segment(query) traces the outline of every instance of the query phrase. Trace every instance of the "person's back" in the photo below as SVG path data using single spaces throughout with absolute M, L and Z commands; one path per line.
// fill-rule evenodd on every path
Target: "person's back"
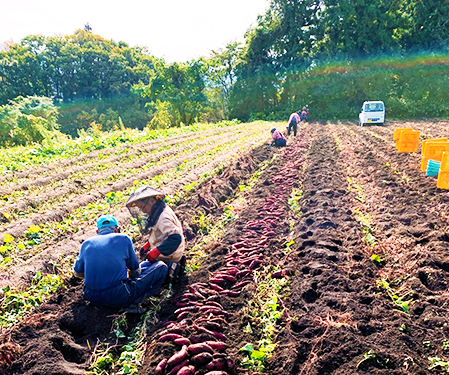
M 286 145 L 286 140 L 283 134 L 274 127 L 271 128 L 272 138 L 273 140 L 272 145 L 274 145 L 277 147 L 285 147 Z
M 134 252 L 131 239 L 127 235 L 111 232 L 101 233 L 83 242 L 80 252 L 80 260 L 83 264 L 85 285 L 94 290 L 102 290 L 119 283 L 127 278 L 127 269 L 134 270 L 139 269 L 139 263 Z
M 83 242 L 79 255 L 75 262 L 74 267 L 75 276 L 84 279 L 84 297 L 96 306 L 104 306 L 117 308 L 136 307 L 147 296 L 156 294 L 164 281 L 168 272 L 167 264 L 159 261 L 151 263 L 147 262 L 139 263 L 130 237 L 120 233 L 117 220 L 112 215 L 103 215 L 97 221 L 97 235 L 90 238 Z M 137 308 L 137 312 L 141 311 Z
M 294 137 L 295 135 L 296 137 L 297 129 L 297 125 L 300 121 L 300 117 L 298 113 L 297 112 L 293 112 L 290 116 L 287 126 L 287 132 L 289 136 L 292 128 L 293 128 Z

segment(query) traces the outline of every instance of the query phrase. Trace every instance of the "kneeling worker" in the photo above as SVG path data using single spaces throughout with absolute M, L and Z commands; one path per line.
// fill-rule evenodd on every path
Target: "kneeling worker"
M 271 128 L 272 138 L 273 140 L 271 144 L 277 147 L 282 147 L 286 146 L 286 140 L 283 134 L 274 127 Z
M 75 276 L 84 279 L 84 295 L 86 299 L 96 306 L 103 306 L 117 308 L 126 308 L 130 307 L 129 312 L 143 312 L 139 305 L 146 296 L 156 295 L 164 281 L 168 272 L 168 266 L 163 262 L 147 262 L 139 263 L 130 237 L 121 233 L 116 219 L 110 215 L 103 215 L 97 221 L 97 235 L 90 238 L 83 242 L 79 255 L 74 265 Z
M 179 274 L 185 266 L 186 258 L 184 254 L 185 248 L 185 240 L 181 223 L 173 211 L 164 201 L 165 194 L 158 190 L 145 186 L 136 190 L 129 198 L 126 205 L 132 216 L 136 218 L 141 225 L 143 234 L 149 233 L 147 242 L 143 247 L 141 251 L 141 256 L 145 256 L 150 262 L 161 261 L 165 262 L 169 268 L 168 279 L 170 280 Z

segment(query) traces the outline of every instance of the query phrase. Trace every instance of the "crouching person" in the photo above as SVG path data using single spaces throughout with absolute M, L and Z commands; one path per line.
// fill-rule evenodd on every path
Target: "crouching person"
M 90 238 L 83 242 L 79 255 L 74 265 L 75 276 L 84 279 L 84 297 L 95 306 L 100 306 L 116 308 L 128 308 L 128 312 L 143 313 L 144 309 L 139 305 L 146 297 L 158 294 L 159 290 L 165 279 L 168 272 L 168 266 L 163 262 L 144 262 L 140 265 L 131 240 L 127 235 L 121 233 L 116 219 L 110 215 L 102 215 L 97 222 L 97 235 Z
M 171 208 L 163 200 L 165 196 L 161 191 L 146 186 L 138 189 L 130 195 L 126 205 L 132 216 L 136 218 L 141 224 L 143 234 L 148 234 L 147 242 L 141 250 L 141 257 L 145 257 L 150 262 L 162 261 L 166 263 L 169 268 L 167 280 L 166 282 L 170 282 L 184 270 L 186 262 L 185 251 L 185 240 L 181 223 Z
M 286 140 L 283 134 L 274 127 L 271 128 L 272 137 L 272 141 L 271 145 L 273 146 L 273 145 L 277 147 L 285 147 L 286 145 Z

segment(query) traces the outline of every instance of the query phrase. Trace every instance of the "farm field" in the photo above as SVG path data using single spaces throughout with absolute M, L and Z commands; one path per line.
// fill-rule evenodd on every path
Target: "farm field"
M 389 126 L 358 127 L 355 122 L 300 124 L 297 137 L 289 136 L 287 148 L 277 149 L 269 146 L 271 125 L 283 130 L 286 123 L 259 122 L 232 125 L 87 152 L 64 160 L 54 159 L 40 165 L 24 165 L 20 170 L 1 174 L 0 230 L 3 235 L 0 262 L 1 273 L 0 326 L 0 368 L 3 374 L 157 374 L 156 367 L 168 360 L 161 374 L 236 374 L 427 374 L 449 372 L 449 316 L 448 312 L 449 250 L 449 191 L 436 189 L 436 180 L 420 172 L 420 154 L 397 153 L 392 135 L 395 128 L 410 127 L 421 132 L 421 140 L 448 136 L 449 122 L 408 122 L 389 122 Z M 132 237 L 137 250 L 144 240 L 123 205 L 129 194 L 141 183 L 164 189 L 186 232 L 188 262 L 185 276 L 148 302 L 150 309 L 143 317 L 91 306 L 83 299 L 81 282 L 71 277 L 71 268 L 82 241 L 95 234 L 94 222 L 100 214 L 115 214 L 123 231 Z M 198 345 L 186 352 L 185 341 L 174 342 L 178 335 Z M 185 372 L 173 370 L 183 363 Z M 179 361 L 171 360 L 178 353 Z

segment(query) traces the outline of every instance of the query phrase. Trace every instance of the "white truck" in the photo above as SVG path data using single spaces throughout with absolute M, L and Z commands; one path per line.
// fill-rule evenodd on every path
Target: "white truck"
M 359 115 L 359 125 L 362 126 L 366 124 L 376 124 L 383 125 L 385 121 L 385 106 L 383 101 L 365 101 L 363 104 L 361 113 Z

